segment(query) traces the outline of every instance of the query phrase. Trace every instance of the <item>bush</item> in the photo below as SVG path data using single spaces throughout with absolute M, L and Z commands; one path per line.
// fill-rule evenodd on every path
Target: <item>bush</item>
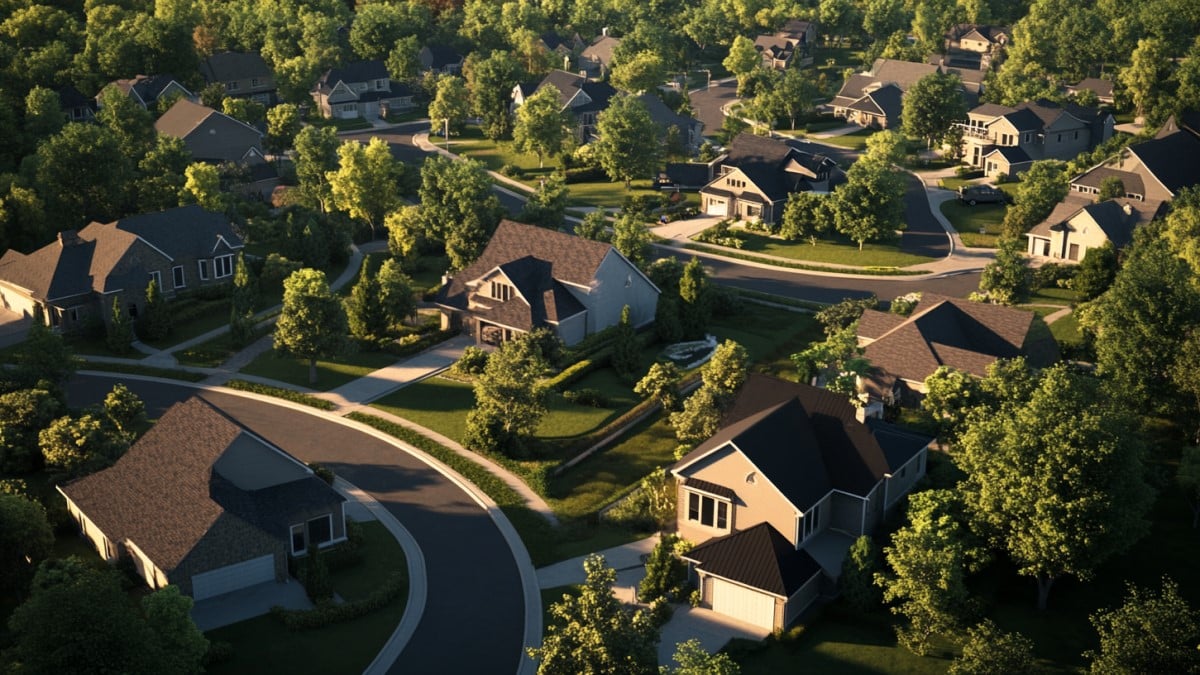
M 1047 263 L 1033 270 L 1032 275 L 1032 280 L 1034 289 L 1063 287 L 1075 278 L 1080 269 L 1079 265 L 1070 265 L 1058 263 Z
M 227 662 L 233 658 L 234 654 L 234 649 L 230 643 L 222 641 L 209 641 L 209 645 L 202 664 L 207 667 Z
M 395 572 L 381 585 L 368 596 L 359 600 L 345 602 L 339 605 L 331 602 L 322 602 L 312 609 L 306 610 L 288 610 L 279 606 L 271 607 L 271 615 L 283 623 L 289 630 L 298 631 L 317 629 L 330 624 L 352 620 L 383 608 L 407 591 L 407 580 L 404 572 Z
M 332 485 L 335 479 L 335 475 L 333 471 L 318 463 L 309 463 L 308 466 L 313 471 L 315 475 L 327 484 Z
M 301 392 L 237 379 L 233 379 L 227 382 L 224 386 L 234 389 L 275 397 L 327 411 L 335 409 L 335 405 L 330 401 Z
M 675 555 L 675 546 L 679 539 L 676 535 L 667 534 L 661 536 L 660 540 L 651 553 L 646 563 L 646 575 L 639 585 L 638 598 L 642 602 L 652 603 L 660 599 L 673 600 L 682 595 L 687 575 L 686 567 L 683 561 Z
M 444 331 L 440 330 L 422 335 L 411 335 L 396 339 L 387 339 L 377 344 L 378 350 L 400 357 L 414 355 L 459 334 L 459 331 Z
M 584 388 L 579 390 L 563 392 L 562 396 L 566 400 L 577 405 L 594 407 L 599 408 L 606 408 L 610 407 L 610 401 L 600 390 L 592 388 Z
M 300 566 L 301 570 L 300 578 L 308 596 L 313 602 L 317 603 L 331 599 L 333 595 L 333 588 L 328 568 L 324 559 L 319 553 L 316 545 L 310 542 L 307 552 L 307 557 Z
M 585 167 L 564 170 L 564 176 L 566 184 L 604 181 L 608 180 L 608 176 L 602 168 L 597 166 Z
M 517 166 L 512 164 L 505 164 L 500 167 L 499 172 L 501 175 L 512 178 L 521 178 L 524 174 L 524 170 Z
M 481 374 L 486 366 L 488 358 L 488 352 L 476 346 L 468 346 L 464 350 L 459 360 L 454 364 L 453 369 L 456 372 L 465 375 L 477 375 Z
M 545 385 L 549 388 L 561 391 L 565 387 L 594 371 L 610 365 L 612 354 L 612 349 L 606 349 L 587 359 L 583 359 L 576 362 L 545 381 Z
M 670 205 L 668 199 L 665 195 L 657 194 L 647 194 L 629 195 L 624 198 L 622 208 L 625 213 L 630 213 L 647 214 L 656 209 Z

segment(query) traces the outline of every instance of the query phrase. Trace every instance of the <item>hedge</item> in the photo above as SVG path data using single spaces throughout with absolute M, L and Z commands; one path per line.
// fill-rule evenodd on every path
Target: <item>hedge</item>
M 829 306 L 827 303 L 822 303 L 802 300 L 794 298 L 734 287 L 724 287 L 729 289 L 736 295 L 748 300 L 794 307 L 814 311 L 819 311 Z
M 380 350 L 399 357 L 414 355 L 453 337 L 461 332 L 456 330 L 440 330 L 422 335 L 417 339 L 405 342 L 405 337 L 398 340 L 390 340 L 376 344 Z
M 333 402 L 304 393 L 293 390 L 237 379 L 230 379 L 224 386 L 235 389 L 275 397 L 327 411 L 332 410 L 336 407 Z
M 586 358 L 576 362 L 545 381 L 546 386 L 559 391 L 594 371 L 606 367 L 610 364 L 612 356 L 612 348 L 606 348 L 590 358 Z
M 588 167 L 565 170 L 564 177 L 567 184 L 609 180 L 609 177 L 602 167 Z
M 324 602 L 309 610 L 288 610 L 278 606 L 271 607 L 271 615 L 278 619 L 291 631 L 299 631 L 317 629 L 333 623 L 339 623 L 355 619 L 383 608 L 406 592 L 409 587 L 405 572 L 396 571 L 386 581 L 364 598 L 339 604 Z

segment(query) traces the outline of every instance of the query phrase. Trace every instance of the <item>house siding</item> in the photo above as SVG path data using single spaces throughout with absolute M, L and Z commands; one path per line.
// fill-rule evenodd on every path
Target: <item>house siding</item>
M 680 484 L 678 488 L 678 514 L 677 519 L 680 533 L 684 538 L 696 543 L 702 542 L 712 537 L 749 528 L 766 521 L 795 544 L 797 511 L 741 453 L 729 446 L 690 466 L 686 472 L 687 476 L 728 487 L 735 492 L 729 531 L 725 532 L 688 521 L 687 488 Z M 755 476 L 754 483 L 747 482 L 746 477 L 753 472 Z
M 894 472 L 891 478 L 886 479 L 886 491 L 888 502 L 885 508 L 890 509 L 904 497 L 918 480 L 925 475 L 925 462 L 928 448 L 923 448 L 906 463 Z
M 575 345 L 582 340 L 587 334 L 587 311 L 568 318 L 560 322 L 557 327 L 557 332 L 559 336 L 567 346 Z
M 207 118 L 184 138 L 185 145 L 190 153 L 197 158 L 239 162 L 243 160 L 248 150 L 253 148 L 262 154 L 261 137 L 258 132 L 235 121 L 211 114 Z
M 74 522 L 78 525 L 81 535 L 89 541 L 103 559 L 109 562 L 114 562 L 119 558 L 120 552 L 116 544 L 92 521 L 60 489 L 58 493 L 62 494 L 66 503 L 68 512 Z
M 777 628 L 785 629 L 797 620 L 800 614 L 810 606 L 818 597 L 822 575 L 818 573 L 798 589 L 786 602 L 786 610 L 782 619 L 782 623 L 777 623 Z
M 627 305 L 631 308 L 631 320 L 634 326 L 647 325 L 654 320 L 659 293 L 650 282 L 614 249 L 609 251 L 596 270 L 594 281 L 587 290 L 568 284 L 567 289 L 587 308 L 587 333 L 593 333 L 619 323 L 623 307 Z
M 864 501 L 856 497 L 838 492 L 833 492 L 830 497 L 830 514 L 829 529 L 840 531 L 855 536 L 862 534 L 862 525 Z

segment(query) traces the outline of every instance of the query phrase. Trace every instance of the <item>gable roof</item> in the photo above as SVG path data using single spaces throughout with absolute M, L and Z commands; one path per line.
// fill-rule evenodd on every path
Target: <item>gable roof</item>
M 964 38 L 974 38 L 994 43 L 1006 41 L 1009 31 L 1007 27 L 995 25 L 963 23 L 953 26 L 946 35 L 952 40 L 960 40 Z
M 112 467 L 64 485 L 61 489 L 112 542 L 131 541 L 168 574 L 206 537 L 225 538 L 224 546 L 237 547 L 236 533 L 252 528 L 277 541 L 285 541 L 289 513 L 338 503 L 345 500 L 291 455 L 253 434 L 205 400 L 194 397 L 171 407 Z
M 433 69 L 441 69 L 448 65 L 463 63 L 463 56 L 454 47 L 444 44 L 429 44 L 422 48 L 428 51 L 430 58 L 430 67 Z
M 605 35 L 596 38 L 592 43 L 581 52 L 581 57 L 594 61 L 607 66 L 611 64 L 615 48 L 621 43 L 621 39 Z
M 764 522 L 742 531 L 712 539 L 690 550 L 681 557 L 698 565 L 704 572 L 785 598 L 789 597 L 821 571 L 820 565 L 805 550 L 798 550 L 769 523 Z
M 1152 176 L 1174 195 L 1183 189 L 1200 183 L 1200 139 L 1184 130 L 1179 130 L 1174 133 L 1130 146 L 1127 150 L 1139 159 Z
M 188 94 L 191 93 L 170 74 L 161 74 L 159 75 L 141 75 L 128 79 L 119 79 L 112 82 L 109 86 L 115 86 L 128 95 L 133 92 L 141 102 L 148 104 L 153 103 L 170 84 L 175 83 Z
M 661 127 L 665 129 L 673 126 L 677 127 L 685 134 L 690 126 L 697 122 L 693 117 L 677 113 L 669 107 L 659 98 L 651 93 L 643 93 L 635 97 L 645 106 L 652 120 Z M 682 139 L 686 141 L 686 136 Z
M 1010 166 L 1033 163 L 1033 160 L 1024 149 L 1018 146 L 996 146 L 984 155 L 985 158 L 994 154 L 1000 155 Z
M 897 85 L 901 90 L 906 91 L 919 80 L 929 75 L 941 72 L 941 68 L 937 65 L 924 63 L 904 61 L 894 59 L 880 58 L 873 62 L 870 73 L 877 82 L 884 83 L 890 82 Z
M 864 355 L 874 366 L 903 379 L 920 382 L 943 364 L 981 377 L 985 375 L 987 366 L 999 358 L 1012 358 L 1020 355 L 1033 322 L 1034 314 L 1022 310 L 926 293 L 906 321 L 893 327 L 867 344 Z M 873 338 L 860 332 L 862 338 Z M 875 311 L 867 310 L 864 315 Z
M 1093 77 L 1089 77 L 1081 80 L 1077 83 L 1066 86 L 1067 92 L 1076 92 L 1085 90 L 1090 91 L 1096 94 L 1098 98 L 1112 98 L 1114 85 L 1112 81 Z
M 1157 209 L 1146 208 L 1146 203 L 1127 198 L 1118 198 L 1099 202 L 1093 202 L 1075 199 L 1069 199 L 1059 203 L 1047 218 L 1030 230 L 1029 234 L 1048 238 L 1052 231 L 1065 229 L 1073 231 L 1094 224 L 1101 229 L 1107 239 L 1117 248 L 1122 248 L 1131 242 L 1134 229 L 1139 225 L 1152 219 Z
M 357 82 L 370 82 L 374 80 L 383 80 L 389 78 L 387 67 L 384 62 L 377 59 L 352 61 L 336 68 L 329 68 L 317 83 L 318 88 L 325 89 L 331 89 L 339 82 L 350 84 Z
M 1141 174 L 1105 166 L 1098 166 L 1071 181 L 1072 185 L 1088 187 L 1099 189 L 1106 178 L 1114 177 L 1121 180 L 1127 194 L 1145 195 L 1145 188 Z
M 560 103 L 563 108 L 578 112 L 598 112 L 607 109 L 610 99 L 617 94 L 617 90 L 605 82 L 593 82 L 581 75 L 561 70 L 552 70 L 539 84 L 535 92 L 545 87 L 553 87 L 558 91 Z M 584 93 L 591 101 L 580 105 L 572 105 L 572 101 L 576 99 L 580 92 Z
M 273 73 L 260 54 L 253 52 L 223 52 L 209 56 L 200 63 L 200 73 L 208 83 L 236 81 L 257 78 L 273 78 Z
M 734 138 L 721 165 L 737 168 L 771 201 L 779 201 L 786 198 L 789 193 L 802 189 L 809 177 L 798 173 L 786 171 L 786 166 L 793 160 L 814 175 L 825 169 L 832 174 L 837 165 L 829 157 L 801 150 L 785 141 L 743 132 Z
M 186 99 L 178 99 L 155 123 L 155 129 L 158 133 L 186 140 L 200 125 L 211 118 L 219 120 L 223 127 L 236 131 L 247 131 L 261 138 L 261 132 L 249 125 L 221 112 Z
M 807 511 L 832 489 L 865 497 L 892 468 L 879 438 L 871 428 L 858 421 L 855 410 L 844 395 L 759 374 L 750 374 L 724 417 L 719 431 L 674 465 L 671 473 L 686 477 L 688 467 L 707 456 L 725 448 L 735 448 L 801 512 Z
M 863 73 L 855 73 L 848 78 L 833 99 L 832 104 L 837 107 L 844 107 L 857 100 L 862 97 L 865 89 L 878 81 L 874 77 L 869 74 Z
M 903 92 L 896 84 L 889 83 L 869 92 L 846 108 L 876 115 L 881 115 L 891 120 L 898 120 L 902 112 L 902 104 Z

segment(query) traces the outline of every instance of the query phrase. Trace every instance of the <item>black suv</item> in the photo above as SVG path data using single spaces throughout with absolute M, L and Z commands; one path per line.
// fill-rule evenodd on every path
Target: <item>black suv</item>
M 1006 192 L 993 187 L 981 185 L 974 186 L 963 186 L 958 189 L 958 199 L 972 206 L 977 204 L 998 203 L 1007 203 L 1009 198 Z

